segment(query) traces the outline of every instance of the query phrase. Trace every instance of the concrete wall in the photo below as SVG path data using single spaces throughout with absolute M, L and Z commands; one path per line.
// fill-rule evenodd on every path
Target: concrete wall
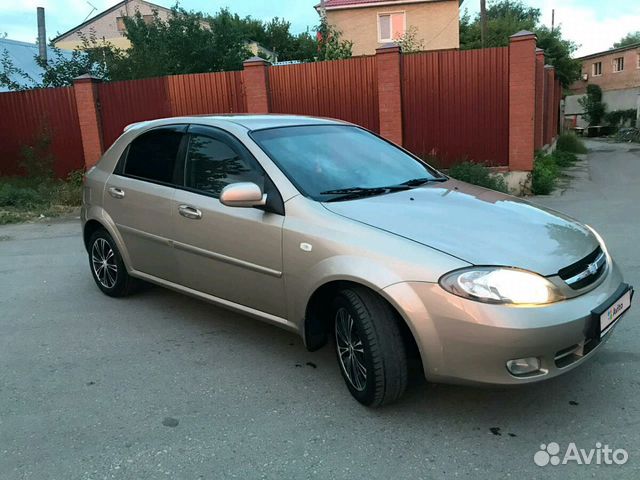
M 628 89 L 607 91 L 603 92 L 603 101 L 607 106 L 607 111 L 632 109 L 636 108 L 639 94 L 640 96 L 640 86 Z M 584 112 L 582 108 L 577 101 L 585 95 L 568 95 L 565 100 L 565 119 L 572 119 L 577 115 L 576 127 L 585 127 L 588 125 L 581 115 Z
M 378 13 L 405 12 L 407 30 L 413 25 L 417 30 L 417 39 L 423 41 L 423 50 L 431 50 L 459 48 L 459 0 L 433 0 L 422 3 L 403 3 L 399 1 L 397 5 L 387 5 L 357 8 L 326 10 L 328 22 L 342 32 L 342 39 L 353 41 L 353 56 L 375 54 L 376 49 L 382 46 L 378 41 Z
M 93 32 L 99 41 L 103 38 L 117 47 L 125 49 L 130 46 L 130 41 L 117 29 L 117 17 L 133 16 L 137 10 L 142 15 L 153 15 L 154 8 L 142 1 L 138 0 L 130 0 L 120 8 L 100 17 L 84 26 L 79 31 L 74 32 L 55 42 L 55 47 L 71 50 L 83 47 L 79 32 L 87 36 Z M 161 19 L 166 20 L 171 13 L 165 9 L 158 9 L 158 13 Z

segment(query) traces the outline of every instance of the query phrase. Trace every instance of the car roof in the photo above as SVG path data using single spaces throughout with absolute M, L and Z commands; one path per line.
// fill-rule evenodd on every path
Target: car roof
M 334 119 L 308 116 L 296 115 L 266 114 L 262 115 L 246 114 L 230 114 L 226 115 L 204 115 L 177 117 L 166 118 L 135 123 L 127 126 L 125 130 L 159 126 L 179 122 L 179 123 L 208 124 L 219 126 L 225 123 L 230 123 L 241 126 L 251 131 L 256 130 L 292 126 L 317 125 L 335 125 L 346 124 L 346 122 Z

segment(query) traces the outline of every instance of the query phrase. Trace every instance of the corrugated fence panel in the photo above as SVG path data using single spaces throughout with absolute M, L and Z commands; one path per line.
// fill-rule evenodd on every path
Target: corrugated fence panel
M 242 79 L 242 72 L 238 71 L 211 73 L 180 75 L 168 77 L 168 83 L 172 113 L 176 116 L 223 113 L 245 113 L 247 109 L 243 92 Z
M 509 121 L 509 73 L 508 48 L 493 48 L 481 50 L 429 52 L 403 55 L 403 117 L 404 147 L 419 155 L 425 157 L 433 155 L 437 158 L 440 167 L 446 168 L 466 159 L 498 166 L 508 165 Z
M 0 93 L 0 175 L 12 175 L 24 173 L 19 167 L 21 157 L 20 152 L 22 146 L 33 145 L 45 134 L 52 140 L 50 150 L 54 157 L 54 171 L 60 177 L 65 177 L 70 171 L 84 167 L 82 143 L 73 88 L 67 87 L 29 90 L 21 92 Z
M 375 57 L 359 57 L 353 59 L 271 67 L 269 72 L 271 111 L 275 113 L 285 113 L 323 116 L 345 120 L 365 127 L 374 131 L 379 131 L 377 80 Z
M 104 148 L 106 149 L 122 134 L 124 127 L 135 122 L 172 116 L 171 112 L 166 77 L 139 80 L 104 83 L 98 84 L 98 94 L 103 133 Z

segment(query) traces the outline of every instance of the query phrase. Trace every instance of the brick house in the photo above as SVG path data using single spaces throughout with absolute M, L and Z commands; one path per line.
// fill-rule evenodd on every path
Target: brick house
M 134 15 L 138 11 L 146 21 L 152 21 L 155 10 L 163 21 L 171 16 L 171 10 L 144 0 L 123 0 L 110 8 L 90 18 L 81 24 L 52 39 L 52 43 L 58 48 L 72 50 L 82 47 L 81 34 L 88 35 L 93 32 L 99 40 L 104 39 L 117 47 L 125 49 L 130 46 L 130 42 L 123 34 L 125 30 L 124 17 Z
M 459 0 L 327 0 L 315 6 L 319 13 L 326 15 L 327 21 L 342 33 L 342 38 L 353 42 L 353 56 L 374 54 L 376 49 L 385 44 L 391 43 L 413 27 L 417 34 L 417 40 L 422 42 L 424 50 L 451 49 L 459 48 Z
M 585 94 L 587 86 L 591 84 L 599 85 L 603 91 L 603 102 L 607 104 L 607 111 L 632 109 L 636 108 L 640 91 L 640 43 L 592 54 L 579 58 L 582 63 L 582 77 L 570 86 L 570 95 L 566 98 L 565 116 L 572 119 L 575 117 L 577 126 L 586 126 L 580 116 L 582 109 L 576 101 Z

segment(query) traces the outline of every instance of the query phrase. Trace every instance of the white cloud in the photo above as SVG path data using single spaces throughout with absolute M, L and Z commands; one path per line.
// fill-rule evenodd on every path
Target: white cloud
M 640 4 L 632 1 L 617 1 L 599 2 L 589 5 L 586 1 L 568 0 L 545 0 L 530 3 L 537 3 L 542 10 L 544 23 L 551 24 L 551 10 L 555 9 L 556 25 L 560 23 L 564 36 L 580 45 L 575 56 L 581 56 L 606 50 L 612 47 L 613 43 L 621 39 L 626 33 L 640 29 Z

